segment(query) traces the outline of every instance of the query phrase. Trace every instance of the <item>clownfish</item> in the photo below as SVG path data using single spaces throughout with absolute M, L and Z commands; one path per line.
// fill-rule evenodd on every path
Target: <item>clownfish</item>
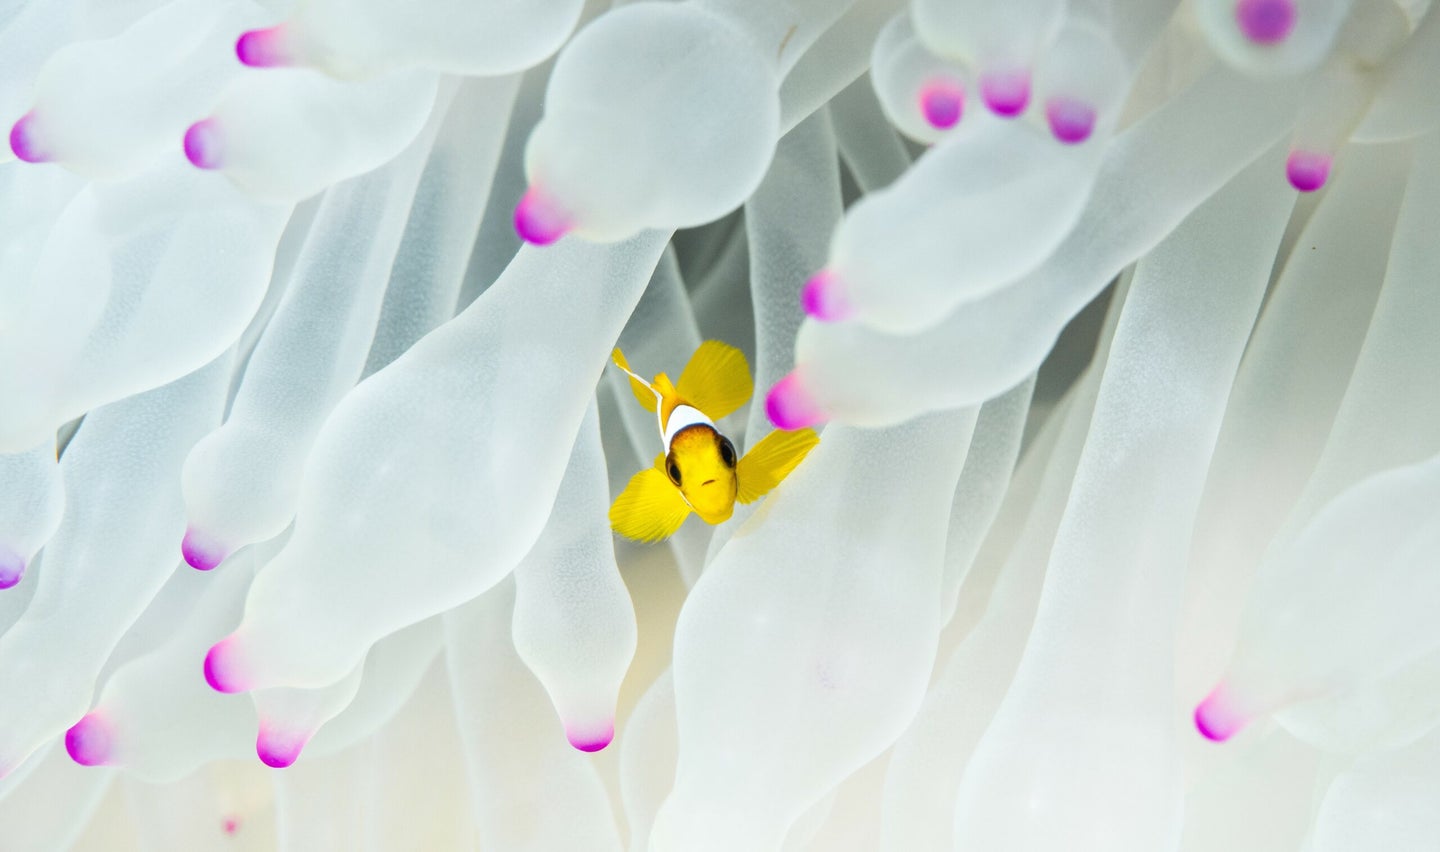
M 753 384 L 745 357 L 737 348 L 714 340 L 702 342 L 674 384 L 663 372 L 648 382 L 633 372 L 620 349 L 613 350 L 613 363 L 628 375 L 632 391 L 642 407 L 655 412 L 663 448 L 652 467 L 636 474 L 611 506 L 609 516 L 613 530 L 628 538 L 649 543 L 671 536 L 692 512 L 712 526 L 730 519 L 736 502 L 753 503 L 781 482 L 820 440 L 812 429 L 772 432 L 741 458 L 731 440 L 717 430 L 715 422 L 739 409 L 752 396 Z

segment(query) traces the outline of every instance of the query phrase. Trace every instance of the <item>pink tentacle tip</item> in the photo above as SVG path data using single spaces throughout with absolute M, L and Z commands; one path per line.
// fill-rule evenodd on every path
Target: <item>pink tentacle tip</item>
M 1295 189 L 1302 192 L 1313 192 L 1324 186 L 1327 181 L 1332 164 L 1332 158 L 1324 154 L 1294 149 L 1288 156 L 1286 166 L 1287 178 Z
M 993 72 L 980 76 L 980 87 L 982 99 L 990 110 L 998 116 L 1009 118 L 1017 117 L 1023 113 L 1029 104 L 1031 89 L 1031 83 L 1029 73 L 1021 71 L 1008 71 L 1006 72 Z
M 1294 0 L 1238 0 L 1234 8 L 1236 22 L 1243 35 L 1252 42 L 1262 45 L 1273 45 L 1285 40 L 1293 30 L 1297 17 L 1297 8 Z
M 26 564 L 24 559 L 4 546 L 0 546 L 0 590 L 5 590 L 13 587 L 18 584 L 23 577 L 26 569 Z
M 34 112 L 28 112 L 16 121 L 10 130 L 9 145 L 15 156 L 22 161 L 32 163 L 42 163 L 50 160 L 50 153 L 44 150 L 39 139 Z
M 286 44 L 285 34 L 282 24 L 269 28 L 246 31 L 237 39 L 235 50 L 238 60 L 246 66 L 259 68 L 284 66 L 294 64 L 294 58 Z
M 1057 97 L 1048 100 L 1045 109 L 1047 121 L 1055 138 L 1064 144 L 1071 145 L 1082 143 L 1090 137 L 1094 129 L 1097 117 L 1096 110 L 1085 102 L 1073 98 Z
M 309 738 L 309 735 L 298 735 L 286 732 L 277 732 L 262 724 L 259 730 L 256 743 L 257 756 L 267 766 L 273 768 L 286 768 L 292 765 L 298 758 Z
M 221 829 L 227 835 L 233 835 L 237 833 L 241 825 L 241 821 L 239 817 L 234 815 L 230 815 L 223 818 L 221 822 Z
M 768 417 L 775 426 L 783 430 L 794 430 L 814 425 L 823 422 L 826 418 L 819 407 L 804 388 L 796 372 L 792 372 L 783 378 L 770 390 L 766 400 L 766 409 Z
M 932 127 L 943 130 L 953 128 L 960 120 L 963 113 L 965 90 L 959 81 L 949 79 L 930 80 L 920 91 L 919 100 L 921 111 L 925 119 Z
M 1235 711 L 1226 700 L 1221 687 L 1217 687 L 1194 710 L 1194 722 L 1197 729 L 1204 737 L 1215 742 L 1225 742 L 1247 725 L 1249 720 Z
M 221 564 L 228 555 L 228 551 L 217 543 L 196 532 L 193 528 L 187 528 L 181 543 L 182 557 L 192 567 L 201 571 L 209 571 Z
M 836 322 L 846 320 L 854 314 L 853 307 L 846 294 L 843 283 L 834 272 L 823 269 L 810 278 L 802 288 L 801 297 L 802 306 L 806 314 L 815 319 L 824 322 Z
M 517 233 L 525 242 L 540 246 L 550 245 L 566 234 L 572 227 L 569 217 L 555 201 L 536 187 L 531 186 L 515 208 L 513 221 Z
M 113 736 L 109 726 L 97 713 L 93 712 L 88 714 L 67 730 L 65 737 L 65 746 L 69 755 L 75 763 L 85 766 L 96 766 L 105 764 L 110 758 L 113 745 Z
M 588 753 L 592 753 L 600 751 L 607 747 L 614 739 L 614 726 L 613 719 L 606 721 L 603 725 L 579 728 L 567 728 L 566 735 L 569 742 L 575 749 Z
M 238 650 L 236 646 L 236 637 L 232 634 L 213 645 L 207 653 L 204 662 L 204 676 L 209 686 L 218 692 L 230 694 L 246 691 L 248 687 L 241 679 L 238 672 L 240 665 Z
M 222 164 L 223 137 L 214 118 L 207 118 L 192 124 L 185 133 L 183 143 L 185 156 L 197 168 L 211 170 L 220 168 Z

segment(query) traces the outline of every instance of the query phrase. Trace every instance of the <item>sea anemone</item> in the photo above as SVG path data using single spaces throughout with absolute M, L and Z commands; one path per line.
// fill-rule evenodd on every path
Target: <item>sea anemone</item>
M 458 849 L 549 852 L 1420 850 L 1440 836 L 1440 382 L 1440 14 L 1425 0 L 241 0 L 26 0 L 0 4 L 0 270 L 0 849 Z M 662 447 L 626 376 L 605 365 L 617 344 L 644 375 L 678 371 L 705 338 L 742 349 L 759 395 L 721 425 L 743 450 L 777 429 L 820 428 L 822 441 L 772 493 L 714 529 L 692 518 L 665 544 L 640 546 L 612 535 L 606 506 Z

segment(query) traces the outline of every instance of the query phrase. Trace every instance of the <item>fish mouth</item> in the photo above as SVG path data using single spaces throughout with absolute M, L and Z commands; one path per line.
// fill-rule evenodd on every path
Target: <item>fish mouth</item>
M 716 480 L 712 479 L 702 482 L 701 485 L 702 487 L 708 485 L 713 484 Z

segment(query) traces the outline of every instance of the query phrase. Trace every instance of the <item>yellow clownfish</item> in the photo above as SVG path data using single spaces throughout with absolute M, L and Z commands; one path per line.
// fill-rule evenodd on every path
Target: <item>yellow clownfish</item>
M 754 387 L 745 357 L 738 349 L 717 341 L 705 341 L 696 351 L 674 385 L 663 372 L 649 383 L 632 371 L 618 347 L 613 354 L 614 363 L 629 376 L 632 391 L 642 407 L 655 412 L 664 449 L 652 467 L 636 474 L 612 505 L 609 515 L 613 530 L 628 538 L 651 543 L 672 536 L 692 511 L 709 524 L 719 524 L 731 518 L 735 502 L 750 503 L 765 495 L 783 480 L 819 441 L 818 434 L 809 429 L 772 432 L 740 458 L 732 442 L 717 430 L 714 422 L 732 413 L 750 399 Z

